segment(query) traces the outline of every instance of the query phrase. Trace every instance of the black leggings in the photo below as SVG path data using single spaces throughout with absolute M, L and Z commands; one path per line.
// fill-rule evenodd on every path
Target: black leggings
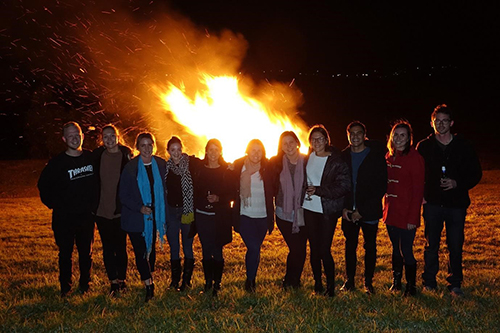
M 305 223 L 309 241 L 310 249 L 310 260 L 314 278 L 316 282 L 321 281 L 322 273 L 322 263 L 326 276 L 328 285 L 332 287 L 334 283 L 335 267 L 333 258 L 331 254 L 331 247 L 337 220 L 329 217 L 324 214 L 314 212 L 304 209 L 304 213 Z

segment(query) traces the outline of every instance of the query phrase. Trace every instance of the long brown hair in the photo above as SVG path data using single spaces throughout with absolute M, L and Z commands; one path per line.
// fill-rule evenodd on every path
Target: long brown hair
M 387 146 L 390 156 L 394 156 L 395 154 L 395 148 L 393 143 L 393 139 L 395 130 L 399 128 L 403 128 L 407 130 L 408 137 L 409 139 L 402 153 L 403 155 L 407 155 L 409 153 L 410 149 L 413 144 L 413 134 L 411 125 L 408 121 L 404 120 L 398 120 L 393 126 L 391 130 L 387 144 Z

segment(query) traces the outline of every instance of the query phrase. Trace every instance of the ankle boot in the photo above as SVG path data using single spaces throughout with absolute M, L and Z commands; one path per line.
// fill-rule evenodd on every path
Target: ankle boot
M 224 261 L 220 261 L 214 260 L 213 281 L 214 279 L 213 288 L 213 296 L 217 296 L 218 293 L 221 288 L 221 281 L 223 273 L 224 263 Z
M 389 290 L 393 292 L 400 291 L 402 288 L 402 282 L 401 284 L 402 276 L 402 272 L 400 271 L 393 271 L 393 281 L 391 286 Z
M 416 287 L 416 275 L 417 267 L 416 263 L 412 265 L 405 265 L 405 274 L 407 283 L 404 294 L 406 296 L 415 296 L 417 292 Z
M 256 279 L 252 280 L 247 279 L 245 282 L 245 290 L 250 293 L 254 293 L 256 289 L 256 284 L 255 280 Z
M 150 284 L 152 285 L 146 285 L 146 292 L 145 301 L 146 303 L 154 297 L 154 283 Z
M 184 267 L 182 277 L 182 283 L 179 289 L 179 291 L 183 291 L 187 288 L 191 288 L 191 280 L 193 272 L 195 259 L 192 259 L 186 258 L 184 261 Z
M 208 292 L 211 288 L 212 290 L 214 275 L 214 260 L 212 259 L 205 259 L 201 261 L 203 262 L 202 263 L 204 274 L 205 280 L 204 293 Z
M 171 283 L 169 287 L 170 288 L 174 289 L 178 289 L 180 280 L 181 278 L 181 270 L 182 272 L 181 265 L 181 261 L 182 260 L 179 259 L 175 260 L 171 260 Z

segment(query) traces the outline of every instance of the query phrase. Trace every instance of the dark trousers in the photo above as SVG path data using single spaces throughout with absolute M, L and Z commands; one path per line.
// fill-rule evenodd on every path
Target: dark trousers
M 81 290 L 87 289 L 90 281 L 90 275 L 92 263 L 92 247 L 94 236 L 94 222 L 91 214 L 68 214 L 53 212 L 52 217 L 52 227 L 56 243 L 59 249 L 59 279 L 62 293 L 70 292 L 72 283 L 72 255 L 75 242 L 78 252 L 80 276 L 79 283 Z
M 209 215 L 197 213 L 195 215 L 196 222 L 196 226 L 202 248 L 203 260 L 208 260 L 213 259 L 217 261 L 223 261 L 223 247 L 217 244 L 216 237 L 217 232 L 216 227 L 215 215 Z
M 425 285 L 432 287 L 437 287 L 436 276 L 439 269 L 439 262 L 438 255 L 443 227 L 445 224 L 446 230 L 446 243 L 449 254 L 448 267 L 448 275 L 447 279 L 450 288 L 456 287 L 460 288 L 463 280 L 462 263 L 462 258 L 464 238 L 464 230 L 466 215 L 466 208 L 452 208 L 442 207 L 437 205 L 425 204 L 423 211 L 426 243 L 424 251 L 424 272 L 422 276 Z
M 246 270 L 247 280 L 255 280 L 260 260 L 260 249 L 268 229 L 267 218 L 252 218 L 242 215 L 240 217 L 240 234 L 247 248 L 247 251 L 245 257 Z
M 126 246 L 126 232 L 121 229 L 121 225 L 120 218 L 110 219 L 98 216 L 96 216 L 96 221 L 99 233 L 101 238 L 103 250 L 103 260 L 108 277 L 110 281 L 117 280 L 125 280 L 128 262 L 128 258 Z
M 156 242 L 156 227 L 154 224 L 153 233 L 153 239 L 151 252 L 148 259 L 147 252 L 147 248 L 144 236 L 143 237 L 142 232 L 128 232 L 129 237 L 134 251 L 136 262 L 137 268 L 140 274 L 141 280 L 144 281 L 152 278 L 151 272 L 154 272 L 155 268 L 156 252 L 155 248 Z
M 333 258 L 331 254 L 331 247 L 337 220 L 332 218 L 330 218 L 323 214 L 314 212 L 304 209 L 304 214 L 305 222 L 310 248 L 310 260 L 314 278 L 316 282 L 321 281 L 322 272 L 322 268 L 321 264 L 323 264 L 328 286 L 333 287 L 334 282 L 335 266 Z
M 193 242 L 194 238 L 188 237 L 191 225 L 189 224 L 181 224 L 182 214 L 183 207 L 177 207 L 167 206 L 166 212 L 167 238 L 170 248 L 171 260 L 180 260 L 180 238 L 179 234 L 181 234 L 182 240 L 182 247 L 184 255 L 184 259 L 194 259 L 193 246 Z
M 347 278 L 350 280 L 354 280 L 357 262 L 357 248 L 360 229 L 361 229 L 363 233 L 365 256 L 364 260 L 365 266 L 365 270 L 364 274 L 365 280 L 365 285 L 371 284 L 373 279 L 376 263 L 376 239 L 378 228 L 378 223 L 374 224 L 369 224 L 361 222 L 358 225 L 352 222 L 343 219 L 341 224 L 345 239 L 345 249 L 346 271 Z
M 393 267 L 403 267 L 403 265 L 412 265 L 416 264 L 416 260 L 413 253 L 413 244 L 415 237 L 416 233 L 416 229 L 411 230 L 403 229 L 388 225 L 387 229 L 392 245 L 392 263 Z
M 294 286 L 299 286 L 302 273 L 306 257 L 307 234 L 306 233 L 305 227 L 302 227 L 298 233 L 292 233 L 292 222 L 286 221 L 276 217 L 276 223 L 289 249 L 286 262 L 286 272 L 284 280 L 285 283 Z

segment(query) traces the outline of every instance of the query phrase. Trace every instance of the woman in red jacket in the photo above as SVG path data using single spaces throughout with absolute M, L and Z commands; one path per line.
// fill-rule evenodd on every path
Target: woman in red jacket
M 389 151 L 386 156 L 388 175 L 388 183 L 387 192 L 384 198 L 384 209 L 383 216 L 393 248 L 392 256 L 393 282 L 390 290 L 395 291 L 401 290 L 401 282 L 403 266 L 404 265 L 407 284 L 404 295 L 416 295 L 416 275 L 417 263 L 413 253 L 413 244 L 417 228 L 420 224 L 420 214 L 423 197 L 425 169 L 423 157 L 412 147 L 413 139 L 411 125 L 405 121 L 400 121 L 393 126 L 387 145 Z

